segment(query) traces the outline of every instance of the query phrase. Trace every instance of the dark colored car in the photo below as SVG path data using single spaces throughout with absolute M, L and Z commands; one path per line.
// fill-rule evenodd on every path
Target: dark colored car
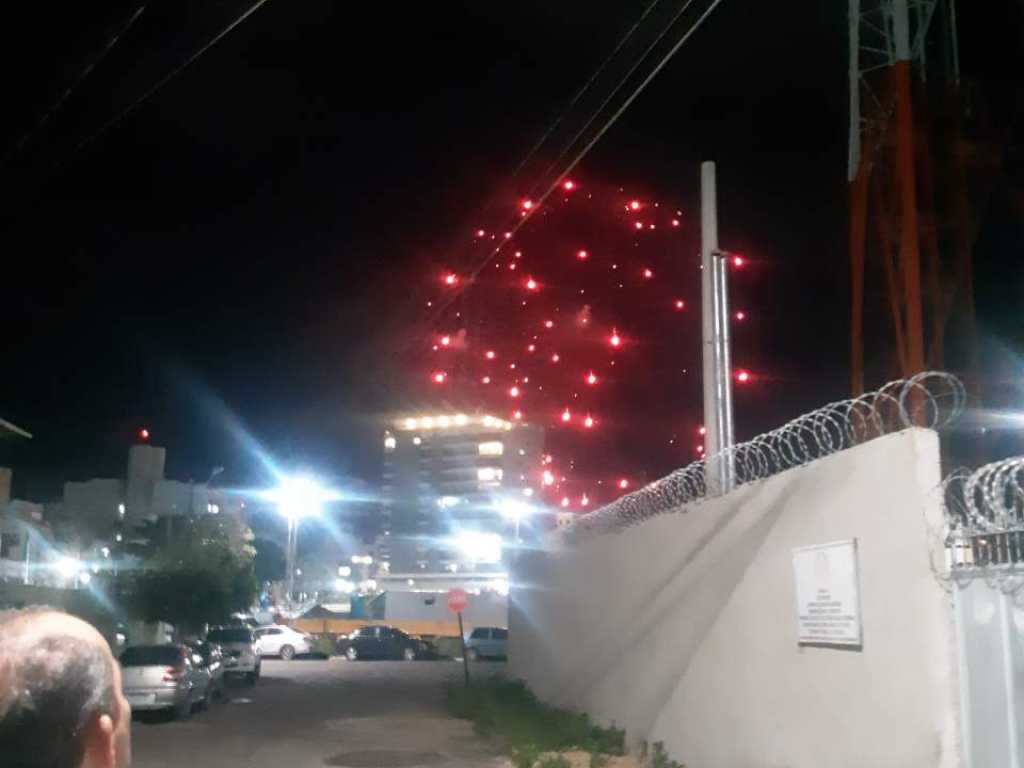
M 428 649 L 424 642 L 407 634 L 399 629 L 387 626 L 365 626 L 356 630 L 339 642 L 338 650 L 346 655 L 349 660 L 368 659 L 399 659 L 410 661 L 423 657 Z
M 203 641 L 189 644 L 189 649 L 196 655 L 201 658 L 203 663 L 209 671 L 211 678 L 211 694 L 217 698 L 223 698 L 225 691 L 225 667 L 223 650 L 218 644 Z

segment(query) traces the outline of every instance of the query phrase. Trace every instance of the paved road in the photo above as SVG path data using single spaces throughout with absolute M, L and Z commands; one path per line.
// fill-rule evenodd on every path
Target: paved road
M 227 699 L 181 723 L 137 715 L 133 724 L 134 768 L 322 768 L 327 765 L 354 768 L 412 768 L 417 765 L 442 768 L 494 768 L 503 762 L 472 731 L 471 724 L 448 717 L 444 709 L 442 684 L 448 680 L 461 681 L 462 665 L 452 662 L 351 662 L 335 659 L 284 662 L 265 659 L 262 678 L 254 688 L 236 682 L 228 686 Z M 490 675 L 503 666 L 499 664 L 473 664 L 473 674 Z

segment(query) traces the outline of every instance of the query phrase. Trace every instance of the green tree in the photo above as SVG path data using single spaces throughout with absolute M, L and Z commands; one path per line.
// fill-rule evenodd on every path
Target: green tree
M 163 621 L 174 624 L 179 635 L 201 630 L 204 624 L 224 622 L 234 613 L 247 610 L 254 602 L 257 592 L 251 531 L 240 521 L 230 516 L 203 515 L 175 520 L 170 543 L 150 553 L 142 568 L 133 575 L 129 601 L 137 616 L 148 621 Z

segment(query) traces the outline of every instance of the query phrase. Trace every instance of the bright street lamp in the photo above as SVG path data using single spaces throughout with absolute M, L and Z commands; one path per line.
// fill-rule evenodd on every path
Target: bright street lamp
M 454 544 L 467 562 L 490 564 L 501 562 L 502 542 L 500 534 L 472 531 L 464 531 L 455 537 Z
M 295 475 L 282 478 L 280 485 L 265 496 L 276 503 L 278 511 L 288 522 L 288 540 L 286 550 L 287 588 L 287 600 L 290 604 L 293 600 L 294 580 L 297 571 L 295 564 L 298 522 L 305 517 L 320 517 L 325 502 L 338 500 L 341 496 L 336 492 L 323 488 L 310 475 Z

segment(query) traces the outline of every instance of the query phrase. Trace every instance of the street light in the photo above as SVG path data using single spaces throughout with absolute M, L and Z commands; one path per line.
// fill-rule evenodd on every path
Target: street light
M 293 598 L 298 522 L 305 517 L 320 517 L 325 502 L 336 500 L 341 497 L 335 492 L 325 489 L 318 484 L 315 479 L 307 475 L 295 475 L 282 478 L 280 485 L 275 489 L 267 494 L 268 498 L 276 503 L 278 511 L 288 522 L 288 541 L 286 549 L 287 589 L 287 599 L 290 604 Z
M 514 523 L 515 529 L 515 542 L 520 544 L 520 526 L 524 518 L 530 515 L 533 510 L 530 504 L 511 498 L 499 500 L 498 506 L 499 510 L 504 518 Z

